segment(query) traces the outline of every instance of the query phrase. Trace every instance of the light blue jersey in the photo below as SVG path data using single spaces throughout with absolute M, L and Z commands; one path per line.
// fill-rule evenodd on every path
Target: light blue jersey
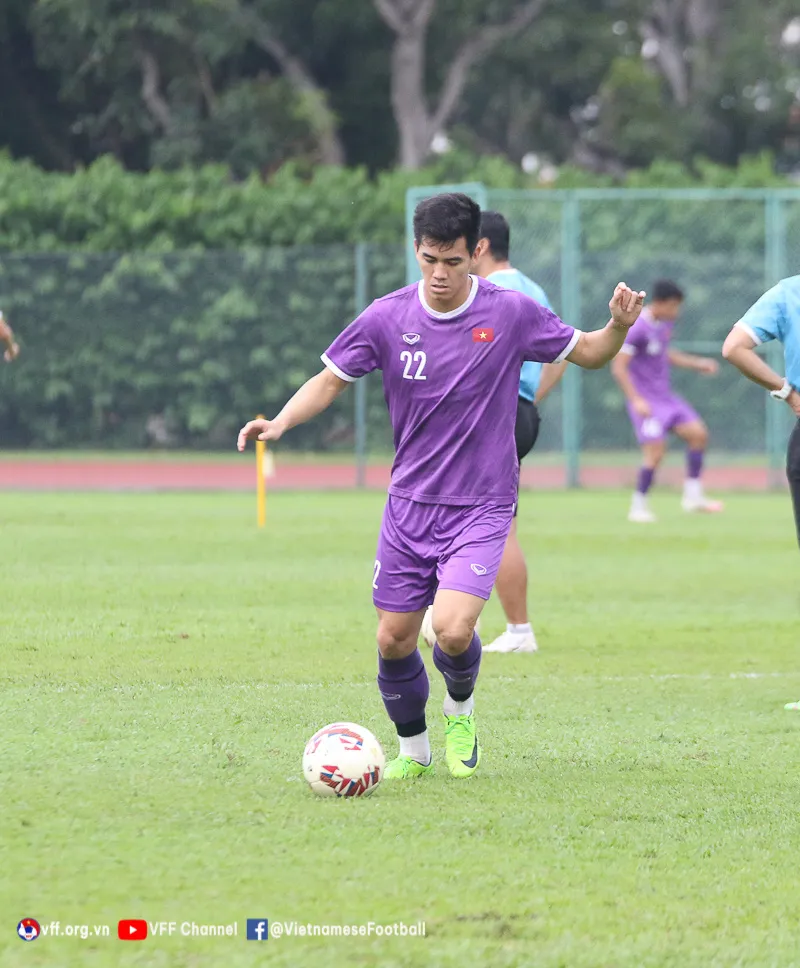
M 785 359 L 785 376 L 794 389 L 800 391 L 800 275 L 784 279 L 766 293 L 747 311 L 738 324 L 759 344 L 777 339 L 783 344 Z
M 490 274 L 487 279 L 498 286 L 524 293 L 541 305 L 552 311 L 552 307 L 544 290 L 532 280 L 517 269 L 511 268 L 496 271 Z M 526 361 L 522 366 L 519 391 L 519 395 L 525 399 L 533 402 L 541 379 L 542 367 L 541 363 Z

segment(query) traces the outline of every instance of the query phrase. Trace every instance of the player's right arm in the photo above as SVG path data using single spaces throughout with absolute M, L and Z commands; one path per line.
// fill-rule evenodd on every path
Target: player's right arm
M 0 311 L 0 338 L 6 345 L 6 349 L 4 353 L 4 359 L 8 362 L 13 361 L 19 354 L 20 350 L 19 346 L 14 337 L 13 331 L 10 326 L 4 318 Z
M 259 419 L 249 421 L 239 432 L 237 447 L 240 452 L 244 450 L 248 439 L 257 439 L 268 441 L 278 440 L 288 430 L 312 419 L 326 409 L 349 384 L 326 368 L 310 379 L 297 391 L 273 420 Z
M 244 451 L 247 439 L 277 440 L 289 429 L 312 419 L 325 410 L 348 385 L 381 366 L 378 330 L 380 326 L 380 312 L 374 303 L 339 334 L 321 358 L 326 367 L 301 387 L 273 420 L 256 419 L 247 423 L 239 433 L 237 445 L 239 451 Z
M 612 375 L 636 413 L 644 417 L 649 417 L 651 413 L 650 405 L 638 392 L 631 378 L 629 370 L 633 355 L 625 350 L 626 343 L 619 354 L 613 360 L 611 366 Z

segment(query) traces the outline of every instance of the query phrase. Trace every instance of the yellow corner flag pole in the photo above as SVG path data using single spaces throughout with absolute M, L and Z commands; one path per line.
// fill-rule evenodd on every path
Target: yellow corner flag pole
M 257 483 L 257 522 L 259 528 L 264 528 L 266 521 L 266 483 L 265 470 L 266 442 L 261 440 L 256 440 L 255 449 L 256 455 L 257 473 L 256 477 Z M 258 419 L 265 419 L 262 415 L 258 415 Z

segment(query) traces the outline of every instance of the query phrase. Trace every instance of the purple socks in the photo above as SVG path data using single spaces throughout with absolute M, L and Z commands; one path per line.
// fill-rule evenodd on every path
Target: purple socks
M 378 656 L 379 670 L 377 680 L 380 692 L 389 718 L 395 723 L 399 735 L 406 736 L 415 735 L 425 730 L 425 709 L 429 694 L 429 681 L 420 650 L 416 649 L 405 658 L 392 660 Z
M 653 468 L 641 467 L 639 471 L 637 487 L 637 492 L 643 495 L 647 494 L 653 482 L 655 472 Z
M 448 693 L 454 701 L 463 701 L 469 698 L 474 690 L 480 666 L 482 651 L 480 639 L 475 632 L 470 644 L 464 652 L 456 656 L 451 656 L 445 653 L 436 642 L 433 651 L 433 658 L 434 664 L 444 677 Z
M 690 479 L 698 479 L 701 475 L 703 466 L 704 452 L 700 450 L 689 450 L 686 455 L 687 459 L 687 477 Z
M 392 660 L 378 656 L 379 671 L 377 681 L 387 714 L 394 724 L 400 737 L 414 737 L 426 731 L 425 709 L 429 695 L 429 681 L 420 651 L 416 649 L 408 657 Z M 473 693 L 479 670 L 482 651 L 479 636 L 475 633 L 466 651 L 457 656 L 449 656 L 436 644 L 433 650 L 433 663 L 444 677 L 448 694 L 453 701 L 462 702 L 468 699 Z

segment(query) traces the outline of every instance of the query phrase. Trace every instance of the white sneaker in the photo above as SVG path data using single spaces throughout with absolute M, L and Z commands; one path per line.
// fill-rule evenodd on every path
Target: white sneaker
M 436 639 L 432 623 L 432 606 L 428 606 L 424 616 L 420 631 L 420 635 L 431 650 L 435 644 Z M 475 631 L 479 633 L 480 627 L 480 618 L 475 624 Z
M 656 523 L 657 519 L 654 513 L 647 507 L 639 507 L 631 507 L 628 516 L 628 521 L 633 523 L 642 524 Z
M 684 496 L 681 503 L 682 509 L 688 513 L 718 513 L 723 511 L 724 507 L 723 502 L 712 500 L 704 496 L 695 498 Z
M 538 651 L 538 648 L 534 632 L 516 633 L 505 631 L 497 638 L 487 645 L 483 646 L 483 652 L 504 653 L 520 652 L 529 653 L 534 653 Z

